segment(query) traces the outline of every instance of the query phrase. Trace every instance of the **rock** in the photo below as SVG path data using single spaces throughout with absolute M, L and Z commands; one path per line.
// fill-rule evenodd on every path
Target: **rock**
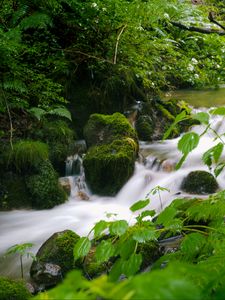
M 218 188 L 219 187 L 217 182 L 213 175 L 208 172 L 204 171 L 194 171 L 189 173 L 187 177 L 185 178 L 184 179 L 181 185 L 181 189 L 186 192 L 192 194 L 211 194 L 216 192 Z
M 26 300 L 30 299 L 31 295 L 27 289 L 26 290 L 25 283 L 22 281 L 17 281 L 4 277 L 0 277 L 0 299 L 3 300 Z
M 81 200 L 85 200 L 85 201 L 89 200 L 89 196 L 83 191 L 78 191 L 77 195 Z
M 67 272 L 75 267 L 73 253 L 73 249 L 76 242 L 78 241 L 79 237 L 77 234 L 70 230 L 66 230 L 64 231 L 55 233 L 46 241 L 44 243 L 40 248 L 36 254 L 37 260 L 32 263 L 30 271 L 31 278 L 35 281 L 35 279 L 37 276 L 37 272 L 39 272 L 39 268 L 43 269 L 43 265 L 48 264 L 58 265 L 61 269 L 62 276 L 64 276 Z
M 152 139 L 152 135 L 154 131 L 154 123 L 150 116 L 146 115 L 141 115 L 137 120 L 135 123 L 135 127 L 137 131 L 139 139 L 143 141 L 151 141 Z
M 159 244 L 155 241 L 148 241 L 150 242 L 143 243 L 138 245 L 137 252 L 142 254 L 143 261 L 142 262 L 141 268 L 142 270 L 151 265 L 160 257 L 160 253 Z
M 130 138 L 124 138 L 105 145 L 97 146 L 90 148 L 85 157 L 83 163 L 85 172 L 85 176 L 88 184 L 91 190 L 95 193 L 101 195 L 115 195 L 119 190 L 127 181 L 133 173 L 134 169 L 134 165 L 136 157 L 136 145 L 135 141 Z
M 65 191 L 68 196 L 70 195 L 71 191 L 71 187 L 69 178 L 65 177 L 60 177 L 59 179 L 59 183 L 62 187 L 64 191 Z
M 95 145 L 99 145 L 113 142 L 113 141 L 122 137 L 129 137 L 133 139 L 137 143 L 138 143 L 137 139 L 137 135 L 134 129 L 129 122 L 125 116 L 119 113 L 115 113 L 111 115 L 96 114 L 92 114 L 84 128 L 84 135 L 88 148 Z
M 174 162 L 168 159 L 169 160 L 164 160 L 161 165 L 162 169 L 164 172 L 168 172 L 168 173 L 173 171 L 175 166 Z
M 49 263 L 38 262 L 35 266 L 32 271 L 32 278 L 34 282 L 40 286 L 39 289 L 45 289 L 54 286 L 60 282 L 62 281 L 62 276 L 61 267 L 55 264 Z

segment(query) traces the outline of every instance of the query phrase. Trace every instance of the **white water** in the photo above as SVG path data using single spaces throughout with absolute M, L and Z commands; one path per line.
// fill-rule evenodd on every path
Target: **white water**
M 1 239 L 0 248 L 0 254 L 4 253 L 6 249 L 15 244 L 20 243 L 30 242 L 35 244 L 32 250 L 35 253 L 43 242 L 55 232 L 67 229 L 72 229 L 82 236 L 87 234 L 95 223 L 101 219 L 107 219 L 106 213 L 114 213 L 118 215 L 111 218 L 122 219 L 127 219 L 131 224 L 134 219 L 135 215 L 129 211 L 129 207 L 135 202 L 146 197 L 150 190 L 156 186 L 161 186 L 169 189 L 170 192 L 165 191 L 160 193 L 163 208 L 169 205 L 173 199 L 182 196 L 176 194 L 181 193 L 180 186 L 183 179 L 191 170 L 208 170 L 201 161 L 202 152 L 203 153 L 219 141 L 214 141 L 214 135 L 210 133 L 202 138 L 198 148 L 192 152 L 180 170 L 167 172 L 169 168 L 177 162 L 181 156 L 177 149 L 177 143 L 178 139 L 168 140 L 164 142 L 146 143 L 141 143 L 140 147 L 142 155 L 147 158 L 145 165 L 136 162 L 135 172 L 133 176 L 115 197 L 101 197 L 91 194 L 88 190 L 84 182 L 82 177 L 69 177 L 73 188 L 71 195 L 66 203 L 49 210 L 36 211 L 34 210 L 18 210 L 7 212 L 0 212 L 0 235 Z M 21 276 L 18 265 L 19 259 L 10 257 L 10 261 L 2 258 L 0 261 L 0 274 L 8 275 L 14 277 Z M 212 127 L 216 129 L 220 133 L 225 132 L 225 123 L 222 118 L 216 116 L 211 121 Z M 151 200 L 149 209 L 154 209 L 159 213 L 161 206 L 158 195 L 150 196 Z M 225 171 L 218 178 L 218 182 L 221 189 L 225 189 Z M 79 192 L 87 193 L 89 197 L 88 201 L 81 200 Z M 204 131 L 203 126 L 196 126 L 194 130 L 200 133 Z M 26 270 L 28 275 L 29 263 L 28 261 Z M 182 193 L 182 195 L 194 197 L 189 195 Z M 165 160 L 163 164 L 159 162 Z

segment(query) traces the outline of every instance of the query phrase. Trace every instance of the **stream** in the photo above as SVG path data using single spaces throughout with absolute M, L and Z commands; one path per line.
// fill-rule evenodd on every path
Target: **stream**
M 196 195 L 189 195 L 184 193 L 180 190 L 181 182 L 186 175 L 193 170 L 208 170 L 201 160 L 202 154 L 217 143 L 212 133 L 208 133 L 202 137 L 198 147 L 190 154 L 180 170 L 174 172 L 174 166 L 180 160 L 181 155 L 177 149 L 177 143 L 179 138 L 151 143 L 145 142 L 140 142 L 140 153 L 143 159 L 136 163 L 135 170 L 133 175 L 115 197 L 102 197 L 92 194 L 85 185 L 83 172 L 80 175 L 68 177 L 72 188 L 71 194 L 67 202 L 52 209 L 46 210 L 17 210 L 6 212 L 0 212 L 0 235 L 1 239 L 0 248 L 0 255 L 3 255 L 10 246 L 17 244 L 29 242 L 35 244 L 31 251 L 35 253 L 43 242 L 55 232 L 67 229 L 73 230 L 82 236 L 86 235 L 97 221 L 109 218 L 108 213 L 113 213 L 110 219 L 127 219 L 131 225 L 135 218 L 135 213 L 131 213 L 129 207 L 135 202 L 146 197 L 149 192 L 156 186 L 161 186 L 170 190 L 160 192 L 161 202 L 159 200 L 159 195 L 150 195 L 151 202 L 147 209 L 155 209 L 157 213 L 163 208 L 167 206 L 175 199 L 183 196 L 188 197 L 193 197 Z M 17 257 L 11 257 L 7 259 L 2 257 L 0 261 L 0 274 L 16 278 L 20 277 L 19 261 Z M 219 133 L 225 132 L 225 123 L 221 116 L 213 116 L 210 122 L 215 130 Z M 225 189 L 225 171 L 217 179 L 220 189 Z M 89 201 L 81 200 L 79 194 L 79 187 L 81 183 L 84 191 L 89 197 Z M 25 259 L 25 272 L 28 277 L 31 260 Z M 200 133 L 204 131 L 204 125 L 192 127 L 195 132 Z M 196 112 L 208 110 L 206 109 L 195 109 Z

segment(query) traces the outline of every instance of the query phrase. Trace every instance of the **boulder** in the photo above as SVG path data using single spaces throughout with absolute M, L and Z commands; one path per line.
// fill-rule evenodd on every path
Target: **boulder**
M 126 139 L 116 140 L 109 144 L 107 144 L 90 148 L 84 159 L 83 163 L 84 167 L 86 180 L 89 186 L 94 193 L 101 195 L 115 195 L 131 176 L 134 170 L 134 165 L 136 157 L 136 144 L 134 140 L 130 138 Z
M 152 135 L 154 131 L 154 123 L 150 116 L 146 115 L 141 115 L 135 123 L 135 127 L 137 131 L 139 139 L 143 141 L 149 141 L 152 139 Z
M 31 295 L 26 288 L 24 282 L 20 281 L 16 281 L 5 277 L 0 277 L 0 299 L 3 300 L 26 300 L 30 299 Z
M 59 274 L 53 276 L 53 281 L 59 277 L 60 271 L 63 277 L 67 272 L 75 267 L 73 253 L 73 249 L 76 242 L 78 241 L 79 237 L 77 234 L 70 230 L 66 230 L 64 231 L 55 233 L 41 246 L 36 255 L 37 260 L 32 263 L 30 271 L 31 278 L 35 281 L 37 280 L 40 285 L 39 273 L 45 274 L 47 270 L 51 270 L 55 274 Z M 55 265 L 59 266 L 60 270 L 55 267 Z M 54 264 L 53 268 L 50 267 Z
M 216 192 L 218 188 L 219 187 L 217 182 L 213 175 L 211 173 L 204 171 L 198 170 L 196 171 L 190 172 L 184 179 L 181 185 L 181 189 L 186 192 L 192 194 L 211 194 Z
M 71 186 L 70 181 L 68 177 L 61 177 L 58 179 L 59 183 L 68 196 L 70 195 L 71 191 Z
M 38 285 L 38 290 L 44 290 L 47 288 L 55 286 L 57 284 L 62 281 L 62 276 L 61 267 L 55 264 L 50 263 L 38 262 L 35 266 L 32 271 L 33 273 L 32 278 L 34 282 Z
M 125 116 L 119 113 L 115 113 L 111 115 L 96 114 L 92 114 L 84 128 L 84 137 L 86 141 L 88 148 L 95 145 L 99 145 L 113 142 L 113 141 L 122 137 L 129 137 L 133 139 L 137 144 L 137 135 L 134 129 L 129 122 Z

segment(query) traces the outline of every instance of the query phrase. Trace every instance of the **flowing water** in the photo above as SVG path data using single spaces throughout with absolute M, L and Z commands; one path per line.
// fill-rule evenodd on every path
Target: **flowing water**
M 163 142 L 159 141 L 154 143 L 140 142 L 142 161 L 136 163 L 135 171 L 132 177 L 115 197 L 101 197 L 91 194 L 85 183 L 82 165 L 79 170 L 80 174 L 68 177 L 72 188 L 71 195 L 67 202 L 52 209 L 39 211 L 33 210 L 16 210 L 8 212 L 0 212 L 0 235 L 1 239 L 0 248 L 0 254 L 4 253 L 8 247 L 18 243 L 30 242 L 35 244 L 32 250 L 35 253 L 42 243 L 55 232 L 67 229 L 72 229 L 82 236 L 87 234 L 90 230 L 95 222 L 109 217 L 107 213 L 117 214 L 110 217 L 112 219 L 127 219 L 131 224 L 136 216 L 129 211 L 129 207 L 135 202 L 146 197 L 153 187 L 160 186 L 167 188 L 170 192 L 166 191 L 160 192 L 161 202 L 158 194 L 150 196 L 151 202 L 148 209 L 154 209 L 158 212 L 170 204 L 173 199 L 184 196 L 189 197 L 193 197 L 193 195 L 184 194 L 180 189 L 181 183 L 184 177 L 192 170 L 207 170 L 201 160 L 202 154 L 208 149 L 217 143 L 214 139 L 213 133 L 207 133 L 201 140 L 199 146 L 190 154 L 180 170 L 175 171 L 174 166 L 181 156 L 177 149 L 177 145 L 178 139 L 167 140 Z M 14 277 L 20 277 L 18 257 L 7 259 L 2 258 L 0 262 L 0 273 Z M 221 116 L 214 116 L 211 120 L 212 127 L 220 133 L 225 132 L 225 124 Z M 225 189 L 225 171 L 218 178 L 218 182 L 221 189 Z M 192 129 L 199 133 L 204 131 L 204 126 L 197 126 Z M 26 267 L 26 275 L 28 275 L 30 261 L 25 261 Z M 76 161 L 80 161 L 80 157 L 75 157 Z M 70 172 L 73 164 L 69 163 Z

